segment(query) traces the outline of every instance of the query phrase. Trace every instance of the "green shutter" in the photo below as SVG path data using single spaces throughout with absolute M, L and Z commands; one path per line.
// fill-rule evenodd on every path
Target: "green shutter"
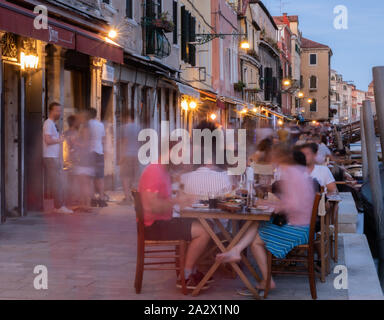
M 190 37 L 190 42 L 195 42 L 196 40 L 196 20 L 194 17 L 190 17 L 190 27 L 189 31 Z M 196 66 L 196 49 L 195 45 L 191 44 L 189 46 L 189 62 L 192 66 Z

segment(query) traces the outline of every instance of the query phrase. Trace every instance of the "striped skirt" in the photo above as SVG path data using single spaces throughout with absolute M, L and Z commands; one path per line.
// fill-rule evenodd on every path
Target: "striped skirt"
M 266 222 L 261 224 L 259 228 L 259 234 L 261 238 L 264 242 L 267 249 L 269 251 L 277 258 L 285 258 L 290 251 L 297 246 L 308 243 L 309 233 L 309 226 L 299 226 L 289 225 L 279 226 L 275 225 L 270 222 Z

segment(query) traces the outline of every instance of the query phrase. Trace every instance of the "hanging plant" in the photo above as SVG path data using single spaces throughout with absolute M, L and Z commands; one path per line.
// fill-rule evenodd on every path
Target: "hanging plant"
M 154 26 L 158 29 L 160 29 L 167 33 L 173 32 L 175 27 L 174 24 L 169 17 L 169 13 L 167 12 L 163 12 L 157 20 L 156 18 L 153 22 Z
M 234 90 L 238 92 L 242 92 L 243 90 L 246 86 L 246 85 L 243 81 L 239 81 L 236 83 L 234 83 Z

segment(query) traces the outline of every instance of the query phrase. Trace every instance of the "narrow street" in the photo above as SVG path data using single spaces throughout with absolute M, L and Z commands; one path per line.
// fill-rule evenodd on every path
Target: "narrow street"
M 0 299 L 142 299 L 149 300 L 168 299 L 172 300 L 191 299 L 190 295 L 182 296 L 174 284 L 175 280 L 174 272 L 167 271 L 145 272 L 142 294 L 136 296 L 133 286 L 136 262 L 136 227 L 133 207 L 123 207 L 112 204 L 109 208 L 100 209 L 94 213 L 84 213 L 72 215 L 64 215 L 33 213 L 24 218 L 10 219 L 2 227 L 0 235 Z M 278 288 L 270 294 L 270 299 L 310 299 L 308 281 L 302 276 L 278 276 L 276 280 Z M 236 289 L 243 287 L 239 279 L 233 280 L 221 271 L 216 277 L 221 280 L 211 285 L 210 289 L 195 299 L 208 299 L 229 300 L 248 299 L 236 294 Z M 317 282 L 317 287 L 319 299 L 348 299 L 348 290 L 336 290 L 332 284 L 336 275 L 331 274 L 325 283 Z M 36 275 L 32 272 L 37 265 L 45 265 L 48 269 L 48 290 L 36 290 L 32 284 Z M 340 266 L 345 263 L 343 253 L 343 242 L 340 240 Z M 368 281 L 367 271 L 360 270 L 362 276 Z

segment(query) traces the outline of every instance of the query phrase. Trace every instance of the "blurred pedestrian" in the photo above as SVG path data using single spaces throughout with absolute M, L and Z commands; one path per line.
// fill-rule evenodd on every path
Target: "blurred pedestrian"
M 105 166 L 104 159 L 104 152 L 106 135 L 104 126 L 102 122 L 97 119 L 97 110 L 93 108 L 88 109 L 90 121 L 89 119 L 88 123 L 90 138 L 90 149 L 94 163 L 94 172 L 95 176 L 94 180 L 95 190 L 99 195 L 98 199 L 92 199 L 92 206 L 106 207 L 107 205 L 104 186 L 104 170 Z
M 132 204 L 133 200 L 131 194 L 131 189 L 136 185 L 139 170 L 138 155 L 139 144 L 138 141 L 138 137 L 140 130 L 140 126 L 134 122 L 134 118 L 132 115 L 128 115 L 127 123 L 122 128 L 121 154 L 120 169 L 120 173 L 124 191 L 125 198 L 118 204 L 123 205 L 127 205 Z
M 62 167 L 60 161 L 60 148 L 63 141 L 63 137 L 61 137 L 57 128 L 55 122 L 59 120 L 61 115 L 61 104 L 54 102 L 49 105 L 49 118 L 44 122 L 43 131 L 43 156 L 45 171 L 48 182 L 50 192 L 53 196 L 54 202 L 54 212 L 57 213 L 70 214 L 74 212 L 64 205 L 64 196 L 62 186 L 63 186 L 62 179 Z

